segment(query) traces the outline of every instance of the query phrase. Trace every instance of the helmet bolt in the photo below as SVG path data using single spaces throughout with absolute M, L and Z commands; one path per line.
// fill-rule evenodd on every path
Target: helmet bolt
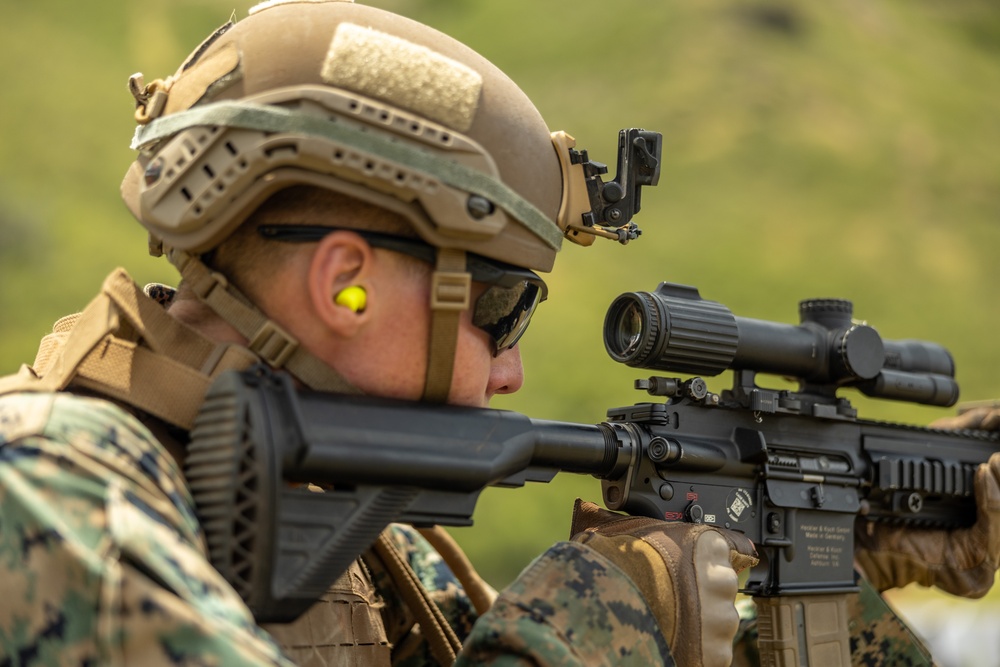
M 490 215 L 495 211 L 495 207 L 492 202 L 481 196 L 477 195 L 471 195 L 467 202 L 467 209 L 471 217 L 477 220 L 481 220 Z
M 621 219 L 622 215 L 622 211 L 617 208 L 612 208 L 607 212 L 607 216 L 610 222 L 616 222 Z
M 157 182 L 162 174 L 164 162 L 162 158 L 157 158 L 150 163 L 146 168 L 144 174 L 144 178 L 146 185 L 150 186 Z

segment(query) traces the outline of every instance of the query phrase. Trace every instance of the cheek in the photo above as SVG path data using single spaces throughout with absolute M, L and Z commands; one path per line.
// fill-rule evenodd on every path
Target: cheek
M 465 315 L 460 325 L 451 390 L 449 396 L 449 403 L 462 405 L 485 406 L 486 400 L 486 391 L 490 376 L 492 357 L 492 345 L 487 334 L 471 324 L 471 317 Z
M 366 328 L 363 347 L 350 351 L 350 363 L 359 370 L 357 384 L 368 394 L 416 401 L 422 396 L 426 372 L 430 323 L 426 292 L 413 288 L 396 288 L 388 297 L 372 304 L 371 325 Z M 407 285 L 397 281 L 396 285 Z

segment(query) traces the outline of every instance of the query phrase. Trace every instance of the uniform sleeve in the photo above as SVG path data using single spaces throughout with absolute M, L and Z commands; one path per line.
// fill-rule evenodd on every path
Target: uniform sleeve
M 0 398 L 0 603 L 0 663 L 29 664 L 177 665 L 192 664 L 291 665 L 267 634 L 260 630 L 240 598 L 207 561 L 189 496 L 173 461 L 140 423 L 108 402 L 62 394 L 20 394 Z
M 489 664 L 500 665 L 579 666 L 602 665 L 674 665 L 669 650 L 657 623 L 640 592 L 623 572 L 597 553 L 578 543 L 563 542 L 555 545 L 531 564 L 499 597 L 489 612 L 479 618 L 455 665 L 467 666 Z

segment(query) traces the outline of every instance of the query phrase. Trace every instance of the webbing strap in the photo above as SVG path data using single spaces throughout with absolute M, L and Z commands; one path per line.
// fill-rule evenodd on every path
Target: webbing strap
M 69 383 L 83 360 L 110 332 L 119 329 L 119 319 L 111 301 L 102 293 L 92 300 L 76 320 L 72 335 L 47 338 L 45 350 L 40 350 L 45 366 L 42 370 L 23 365 L 17 374 L 0 379 L 0 395 L 17 391 L 51 392 L 63 390 Z
M 470 307 L 471 276 L 466 270 L 466 256 L 463 250 L 439 249 L 437 253 L 437 264 L 432 276 L 431 297 L 431 321 L 425 386 L 422 400 L 433 403 L 445 403 L 450 392 L 461 317 L 463 312 Z
M 510 214 L 553 249 L 559 250 L 563 238 L 562 231 L 535 206 L 496 178 L 447 158 L 378 135 L 344 123 L 339 123 L 276 106 L 244 102 L 222 101 L 204 105 L 154 120 L 148 124 L 137 126 L 131 146 L 133 150 L 141 149 L 153 143 L 196 126 L 218 126 L 267 132 L 300 134 L 319 137 L 346 145 L 432 176 L 449 186 L 484 197 Z
M 497 596 L 497 592 L 478 574 L 471 562 L 450 534 L 442 527 L 438 525 L 416 529 L 422 535 L 441 556 L 458 580 L 469 597 L 478 616 L 483 616 L 491 607 Z
M 219 273 L 211 271 L 204 263 L 190 255 L 174 249 L 171 258 L 182 274 L 183 278 L 201 300 L 249 341 L 247 347 L 274 368 L 284 368 L 310 388 L 321 391 L 349 394 L 357 394 L 361 392 L 334 370 L 300 346 L 299 341 L 275 322 L 269 319 Z
M 249 350 L 235 345 L 215 343 L 168 315 L 164 309 L 146 296 L 123 270 L 118 269 L 105 280 L 101 292 L 80 315 L 60 320 L 54 332 L 42 340 L 34 371 L 26 366 L 16 375 L 0 380 L 0 393 L 11 391 L 60 391 L 71 384 L 96 391 L 185 429 L 190 429 L 208 388 L 218 374 L 230 369 L 243 370 L 258 360 Z
M 186 430 L 190 430 L 213 378 L 172 359 L 154 352 L 133 342 L 115 338 L 109 335 L 78 367 L 73 381 L 75 385 L 98 391 L 103 394 L 131 405 Z
M 461 642 L 441 611 L 431 599 L 410 565 L 395 548 L 385 530 L 372 547 L 379 557 L 420 627 L 421 633 L 427 640 L 432 656 L 443 667 L 452 665 L 461 646 Z
M 111 274 L 104 282 L 102 290 L 113 302 L 119 311 L 135 329 L 138 334 L 153 352 L 167 354 L 177 362 L 198 370 L 214 352 L 218 345 L 169 315 L 163 307 L 146 296 L 139 287 L 124 271 L 119 269 Z

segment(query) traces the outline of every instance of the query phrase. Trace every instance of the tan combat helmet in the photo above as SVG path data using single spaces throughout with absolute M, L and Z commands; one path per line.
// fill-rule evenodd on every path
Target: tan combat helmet
M 436 248 L 431 342 L 425 400 L 444 401 L 450 386 L 459 315 L 470 306 L 470 254 L 535 271 L 550 271 L 564 234 L 588 246 L 596 235 L 620 237 L 623 233 L 592 222 L 594 178 L 588 176 L 586 154 L 574 150 L 571 136 L 550 132 L 526 95 L 496 67 L 462 44 L 426 26 L 382 10 L 338 0 L 272 0 L 256 6 L 244 20 L 222 26 L 199 46 L 173 76 L 144 85 L 140 74 L 130 80 L 139 125 L 132 146 L 140 152 L 121 185 L 128 208 L 149 231 L 151 254 L 166 254 L 202 300 L 249 339 L 251 349 L 273 366 L 285 367 L 307 385 L 322 390 L 350 390 L 344 381 L 298 346 L 297 342 L 197 258 L 218 245 L 273 193 L 295 185 L 310 185 L 345 194 L 403 215 L 424 243 Z

